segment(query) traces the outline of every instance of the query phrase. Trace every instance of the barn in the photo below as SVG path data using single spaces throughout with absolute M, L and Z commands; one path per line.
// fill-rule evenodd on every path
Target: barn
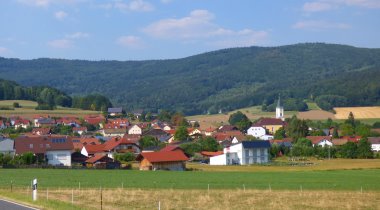
M 140 170 L 165 170 L 182 171 L 186 170 L 186 162 L 188 158 L 182 151 L 178 150 L 174 151 L 169 151 L 149 152 L 145 152 L 140 154 L 137 158 L 138 161 L 140 161 Z

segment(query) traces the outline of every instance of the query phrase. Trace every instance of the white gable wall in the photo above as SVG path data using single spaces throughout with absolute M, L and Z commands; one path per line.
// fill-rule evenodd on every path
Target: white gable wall
M 133 126 L 128 130 L 128 134 L 136 134 L 141 135 L 142 134 L 142 130 L 139 126 L 135 125 Z
M 47 150 L 46 155 L 48 159 L 48 164 L 51 165 L 58 165 L 71 166 L 71 151 L 69 150 L 58 150 L 56 151 L 48 151 Z
M 266 132 L 265 128 L 261 127 L 250 127 L 247 131 L 247 135 L 250 135 L 258 138 L 265 135 L 266 133 Z

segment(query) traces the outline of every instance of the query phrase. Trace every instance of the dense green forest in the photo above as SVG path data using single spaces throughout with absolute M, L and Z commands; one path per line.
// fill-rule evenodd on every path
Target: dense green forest
M 160 109 L 178 110 L 186 114 L 213 113 L 221 109 L 225 111 L 255 105 L 264 105 L 271 108 L 280 93 L 283 100 L 296 109 L 305 109 L 302 99 L 314 100 L 324 109 L 330 109 L 334 106 L 380 105 L 380 49 L 358 48 L 342 45 L 315 43 L 308 43 L 277 47 L 251 47 L 226 49 L 202 54 L 180 59 L 164 60 L 132 61 L 95 61 L 52 59 L 44 59 L 25 60 L 0 58 L 0 77 L 16 81 L 24 85 L 47 85 L 62 90 L 71 95 L 83 95 L 97 93 L 105 95 L 111 99 L 112 103 L 118 106 L 123 106 L 126 110 L 143 109 L 154 112 Z
M 24 87 L 16 83 L 16 82 L 0 79 L 0 100 L 29 100 L 38 102 L 36 109 L 50 110 L 56 108 L 56 106 L 79 108 L 89 110 L 97 110 L 106 111 L 107 107 L 112 107 L 112 105 L 108 98 L 98 94 L 94 94 L 85 96 L 77 97 L 72 98 L 72 97 L 57 89 L 45 86 L 40 86 Z

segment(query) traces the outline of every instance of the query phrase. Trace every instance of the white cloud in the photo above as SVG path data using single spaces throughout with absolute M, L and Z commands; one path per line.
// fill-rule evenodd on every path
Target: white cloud
M 331 29 L 348 29 L 352 27 L 348 24 L 344 23 L 338 23 L 323 21 L 310 20 L 308 21 L 300 21 L 293 25 L 293 28 L 298 29 L 318 30 Z
M 176 19 L 174 18 L 160 20 L 149 25 L 143 29 L 145 33 L 153 37 L 165 39 L 177 39 L 185 42 L 198 41 L 202 41 L 208 44 L 223 47 L 246 46 L 265 42 L 268 37 L 268 32 L 264 31 L 257 31 L 250 29 L 245 29 L 236 31 L 231 29 L 224 28 L 214 23 L 215 15 L 207 10 L 195 10 L 185 17 Z
M 334 7 L 330 4 L 325 2 L 308 2 L 303 5 L 303 10 L 307 12 L 315 12 L 326 11 L 331 9 Z
M 107 3 L 98 5 L 99 8 L 110 10 L 108 9 L 117 9 L 124 12 L 147 12 L 152 11 L 155 9 L 153 5 L 143 0 L 131 0 L 127 2 L 126 2 L 122 0 L 116 0 L 113 2 Z
M 20 3 L 21 3 L 32 6 L 41 7 L 45 7 L 49 6 L 49 5 L 51 2 L 51 0 L 16 0 Z
M 81 32 L 77 32 L 75 33 L 66 35 L 65 37 L 69 39 L 76 39 L 85 38 L 89 37 L 89 34 L 87 33 Z
M 306 2 L 303 6 L 303 11 L 308 12 L 318 12 L 325 11 L 344 6 L 362 7 L 370 9 L 380 9 L 380 0 L 317 0 L 319 1 Z
M 59 11 L 54 14 L 55 18 L 57 18 L 59 20 L 63 20 L 69 15 L 65 12 L 63 11 Z
M 63 4 L 67 5 L 70 4 L 72 5 L 80 3 L 84 3 L 90 0 L 15 0 L 18 2 L 26 5 L 40 7 L 48 7 L 52 4 L 62 5 Z
M 65 49 L 72 48 L 73 46 L 73 44 L 71 40 L 65 39 L 56 39 L 58 40 L 53 40 L 48 42 L 48 44 L 49 46 L 54 48 Z
M 378 0 L 334 0 L 338 3 L 344 4 L 350 6 L 356 6 L 369 8 L 376 9 L 380 9 L 380 1 Z
M 144 47 L 145 45 L 141 38 L 136 36 L 131 36 L 132 35 L 128 36 L 122 36 L 118 38 L 116 42 L 120 45 L 124 47 L 130 48 L 133 49 L 140 49 Z
M 9 53 L 10 52 L 8 48 L 2 47 L 0 45 L 0 55 L 4 55 Z

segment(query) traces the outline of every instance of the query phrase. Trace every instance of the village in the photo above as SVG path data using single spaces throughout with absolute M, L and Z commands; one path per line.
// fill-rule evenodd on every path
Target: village
M 305 154 L 297 155 L 294 138 L 285 135 L 285 128 L 289 125 L 284 116 L 284 108 L 278 99 L 276 114 L 273 118 L 261 118 L 248 126 L 245 132 L 233 125 L 223 125 L 216 128 L 210 127 L 205 129 L 201 129 L 198 122 L 189 122 L 182 116 L 176 116 L 174 122 L 155 119 L 143 122 L 137 121 L 141 118 L 142 111 L 133 114 L 136 123 L 131 123 L 130 118 L 124 117 L 122 108 L 109 108 L 106 116 L 100 115 L 88 115 L 81 119 L 74 117 L 53 118 L 48 116 L 35 116 L 32 120 L 16 116 L 0 120 L 0 129 L 13 129 L 26 131 L 16 135 L 3 135 L 0 140 L 0 149 L 3 167 L 22 167 L 22 165 L 31 165 L 37 167 L 90 168 L 103 169 L 132 169 L 131 162 L 138 163 L 139 170 L 172 170 L 181 171 L 186 170 L 186 162 L 190 161 L 202 164 L 217 165 L 235 165 L 268 164 L 273 158 L 285 155 L 292 156 L 304 156 Z M 333 153 L 335 148 L 349 143 L 358 144 L 362 137 L 357 135 L 337 136 L 337 129 L 332 127 L 328 129 L 319 130 L 318 135 L 307 135 L 304 139 L 309 140 L 312 148 L 316 148 L 325 153 L 325 158 L 336 157 Z M 380 137 L 367 137 L 373 152 L 380 152 Z M 277 140 L 278 134 L 283 131 L 282 138 Z M 308 127 L 309 132 L 314 134 L 313 128 Z M 64 128 L 69 130 L 63 136 Z M 188 125 L 183 127 L 182 122 Z M 61 128 L 57 133 L 57 127 Z M 193 145 L 204 145 L 197 147 Z M 293 153 L 288 154 L 293 149 Z

